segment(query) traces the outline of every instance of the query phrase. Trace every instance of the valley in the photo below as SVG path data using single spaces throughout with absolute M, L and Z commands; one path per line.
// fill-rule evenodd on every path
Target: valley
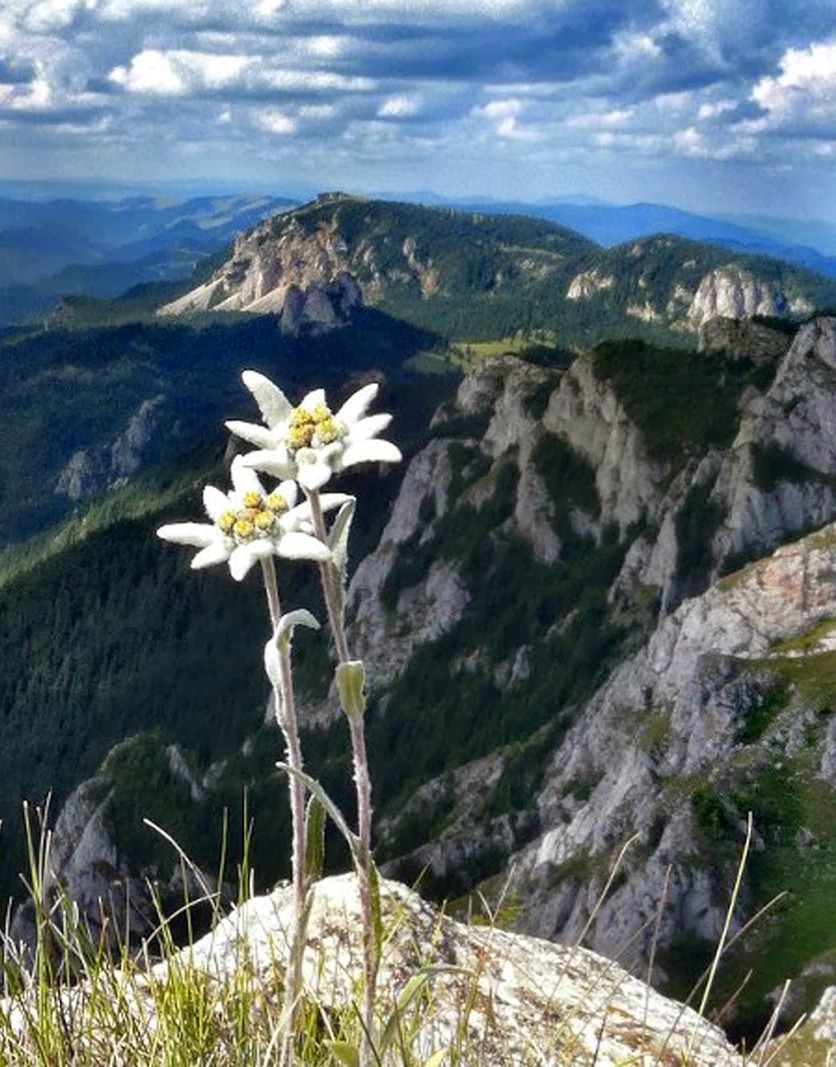
M 171 288 L 65 301 L 63 318 L 0 336 L 0 540 L 0 705 L 6 742 L 0 761 L 0 888 L 15 895 L 25 846 L 19 804 L 51 796 L 58 878 L 92 924 L 102 893 L 137 938 L 148 928 L 147 878 L 171 904 L 178 893 L 178 857 L 141 820 L 162 824 L 204 871 L 217 873 L 224 824 L 229 882 L 246 842 L 259 888 L 288 875 L 286 783 L 274 767 L 280 746 L 258 657 L 268 623 L 254 583 L 210 572 L 190 575 L 183 555 L 153 537 L 158 525 L 200 512 L 200 486 L 224 483 L 233 448 L 220 428 L 224 418 L 249 418 L 241 368 L 261 369 L 296 398 L 317 383 L 339 402 L 365 381 L 377 380 L 405 461 L 401 469 L 363 468 L 343 483 L 359 500 L 348 598 L 351 639 L 369 669 L 368 737 L 375 793 L 377 856 L 385 872 L 464 913 L 478 898 L 506 900 L 512 928 L 571 944 L 591 920 L 585 943 L 642 975 L 652 963 L 660 986 L 685 996 L 718 936 L 749 810 L 757 836 L 735 929 L 779 891 L 789 893 L 731 957 L 719 999 L 753 966 L 757 975 L 726 1025 L 750 1037 L 771 1011 L 769 997 L 784 978 L 797 977 L 787 1022 L 836 982 L 836 934 L 815 922 L 830 896 L 836 852 L 836 725 L 833 682 L 836 351 L 836 283 L 787 263 L 661 234 L 607 249 L 555 223 L 329 195 L 255 223 Z M 350 764 L 322 647 L 302 634 L 295 646 L 308 766 L 351 814 Z M 296 570 L 282 587 L 286 602 L 322 613 L 313 576 Z M 328 836 L 329 868 L 346 866 L 340 841 Z M 615 858 L 632 841 L 607 897 L 601 898 Z

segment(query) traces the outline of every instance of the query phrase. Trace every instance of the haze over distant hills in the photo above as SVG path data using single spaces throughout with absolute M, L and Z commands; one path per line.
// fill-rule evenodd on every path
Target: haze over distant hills
M 222 250 L 236 235 L 264 217 L 310 198 L 299 188 L 276 193 L 211 189 L 199 183 L 128 187 L 101 183 L 42 183 L 0 182 L 0 325 L 9 325 L 48 311 L 63 295 L 114 297 L 141 283 L 177 281 L 187 278 L 203 259 Z M 450 207 L 487 214 L 513 214 L 537 217 L 561 224 L 606 247 L 655 234 L 669 234 L 709 243 L 737 252 L 767 255 L 836 278 L 836 226 L 820 221 L 747 216 L 711 217 L 656 203 L 614 204 L 576 193 L 534 203 L 484 198 L 451 201 L 426 190 L 410 194 L 383 194 L 383 199 Z
M 739 251 L 773 256 L 830 276 L 836 276 L 836 226 L 813 220 L 774 219 L 744 216 L 711 217 L 655 203 L 612 204 L 590 198 L 577 197 L 546 202 L 528 203 L 513 201 L 474 200 L 450 204 L 465 210 L 528 214 L 557 222 L 577 231 L 603 245 L 610 246 L 653 234 L 665 233 L 702 241 Z

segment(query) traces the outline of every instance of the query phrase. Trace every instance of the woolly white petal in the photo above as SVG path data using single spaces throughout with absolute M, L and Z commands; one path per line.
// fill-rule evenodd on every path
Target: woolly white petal
M 298 495 L 298 486 L 295 480 L 290 479 L 281 481 L 276 487 L 274 491 L 283 497 L 289 509 L 291 509 L 295 506 Z
M 275 551 L 275 546 L 272 540 L 266 538 L 257 540 L 235 547 L 229 558 L 229 566 L 232 577 L 237 581 L 241 581 L 257 561 L 272 555 Z
M 206 512 L 213 521 L 217 521 L 219 516 L 230 509 L 230 502 L 226 494 L 213 486 L 208 485 L 204 488 L 203 495 L 203 501 Z
M 260 471 L 276 478 L 285 479 L 293 478 L 296 473 L 296 464 L 291 458 L 286 448 L 282 447 L 274 449 L 256 451 L 241 457 L 242 466 Z
M 350 396 L 335 415 L 337 420 L 348 424 L 353 423 L 362 417 L 370 404 L 377 394 L 379 387 L 376 382 L 363 387 Z
M 376 439 L 360 441 L 347 447 L 341 458 L 341 464 L 343 468 L 366 462 L 383 462 L 394 463 L 402 460 L 402 455 L 399 449 L 393 444 L 387 441 Z
M 330 479 L 332 472 L 330 467 L 325 462 L 310 462 L 299 466 L 297 477 L 299 484 L 306 490 L 311 491 L 319 489 Z
M 200 548 L 204 548 L 212 543 L 217 539 L 218 531 L 215 527 L 208 524 L 191 522 L 165 525 L 157 529 L 157 536 L 166 541 Z
M 320 504 L 323 511 L 327 511 L 340 507 L 347 502 L 355 499 L 352 495 L 341 493 L 326 493 L 320 495 Z
M 305 395 L 299 405 L 299 407 L 309 410 L 317 406 L 326 404 L 325 393 L 323 389 L 319 388 L 310 392 Z
M 264 375 L 254 371 L 247 370 L 242 373 L 242 381 L 253 396 L 267 425 L 271 427 L 287 419 L 291 412 L 292 406 L 279 387 Z
M 193 558 L 190 565 L 192 569 L 201 569 L 227 561 L 230 557 L 231 543 L 227 538 L 220 538 L 205 548 Z
M 236 456 L 232 463 L 230 471 L 231 479 L 236 493 L 240 496 L 251 491 L 264 496 L 264 489 L 254 469 L 242 462 L 242 457 Z
M 263 426 L 236 420 L 229 420 L 225 424 L 229 431 L 243 440 L 260 448 L 267 449 L 275 447 L 277 440 L 277 433 Z
M 382 413 L 361 419 L 351 426 L 349 432 L 349 440 L 351 444 L 375 437 L 388 427 L 393 416 Z
M 280 538 L 276 550 L 280 556 L 291 559 L 306 559 L 323 562 L 329 559 L 331 555 L 330 550 L 320 541 L 316 538 L 307 534 L 299 532 L 289 532 Z

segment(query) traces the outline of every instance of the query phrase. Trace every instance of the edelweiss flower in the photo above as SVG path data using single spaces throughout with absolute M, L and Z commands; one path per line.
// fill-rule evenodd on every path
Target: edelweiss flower
M 243 457 L 246 466 L 283 479 L 295 479 L 308 491 L 320 489 L 333 474 L 363 462 L 398 462 L 403 458 L 396 445 L 376 438 L 389 424 L 391 416 L 387 414 L 365 415 L 378 390 L 377 383 L 365 386 L 353 394 L 335 414 L 327 406 L 324 390 L 319 389 L 308 393 L 297 407 L 293 407 L 278 387 L 263 375 L 246 370 L 242 376 L 244 383 L 254 396 L 266 426 L 230 420 L 226 425 L 238 437 L 257 446 L 258 450 Z
M 231 467 L 232 491 L 227 494 L 212 486 L 205 486 L 202 502 L 212 523 L 180 523 L 161 526 L 156 533 L 164 540 L 201 549 L 191 560 L 191 568 L 198 569 L 228 561 L 232 577 L 240 582 L 256 561 L 275 555 L 294 559 L 327 560 L 330 556 L 330 550 L 312 535 L 310 506 L 307 502 L 294 507 L 298 491 L 295 481 L 282 481 L 274 492 L 267 493 L 255 472 L 244 465 L 241 456 L 236 456 Z M 321 500 L 324 508 L 336 507 L 350 498 L 343 494 L 328 494 Z

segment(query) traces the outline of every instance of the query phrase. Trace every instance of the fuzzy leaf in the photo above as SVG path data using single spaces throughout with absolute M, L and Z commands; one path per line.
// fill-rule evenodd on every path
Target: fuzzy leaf
M 345 585 L 347 570 L 348 548 L 348 541 L 350 530 L 356 507 L 356 502 L 355 498 L 350 498 L 340 508 L 335 519 L 328 537 L 328 545 L 331 551 L 333 564 L 340 578 L 341 586 Z
M 278 644 L 286 641 L 288 648 L 292 637 L 293 631 L 298 624 L 316 630 L 320 629 L 320 624 L 312 614 L 306 609 L 297 609 L 283 615 L 279 621 L 274 636 L 274 641 Z
M 355 865 L 359 865 L 359 837 L 350 829 L 338 807 L 331 799 L 320 784 L 314 779 L 305 773 L 282 762 L 277 762 L 277 768 L 302 782 L 306 788 L 321 804 L 347 842 Z
M 318 880 L 322 877 L 324 865 L 325 842 L 324 838 L 325 830 L 326 813 L 324 807 L 317 797 L 311 796 L 306 807 L 305 825 L 306 837 L 306 877 L 309 885 Z
M 346 715 L 350 718 L 363 716 L 366 707 L 365 686 L 365 667 L 363 662 L 358 660 L 338 664 L 335 671 L 335 681 L 342 707 Z

